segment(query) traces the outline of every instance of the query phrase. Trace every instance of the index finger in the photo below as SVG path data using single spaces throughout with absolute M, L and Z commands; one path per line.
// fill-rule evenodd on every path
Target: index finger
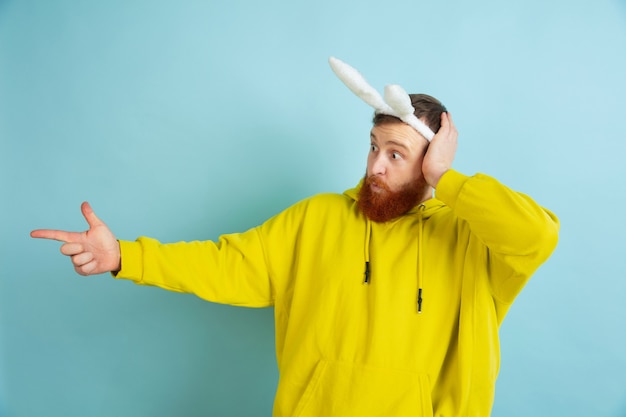
M 29 234 L 33 238 L 46 239 L 59 241 L 62 242 L 70 242 L 76 240 L 76 233 L 72 232 L 68 232 L 59 230 L 45 229 L 37 229 L 39 230 L 34 230 Z
M 445 134 L 456 134 L 457 132 L 456 127 L 453 122 L 451 114 L 448 112 L 443 112 L 441 115 L 441 126 L 440 131 L 444 130 Z
M 454 130 L 456 130 L 456 128 L 452 118 L 452 115 L 448 112 L 446 112 L 447 117 L 449 126 Z

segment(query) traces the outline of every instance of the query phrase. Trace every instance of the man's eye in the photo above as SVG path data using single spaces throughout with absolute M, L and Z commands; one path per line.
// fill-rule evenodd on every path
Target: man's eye
M 393 152 L 392 155 L 392 159 L 397 160 L 401 159 L 402 157 L 402 155 L 401 154 L 397 152 Z
M 376 152 L 378 150 L 377 146 L 372 144 L 370 149 L 372 152 Z

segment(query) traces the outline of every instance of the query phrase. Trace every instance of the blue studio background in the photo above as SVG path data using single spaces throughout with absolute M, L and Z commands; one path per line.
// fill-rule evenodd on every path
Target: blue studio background
M 410 91 L 434 94 L 448 106 L 461 133 L 455 168 L 465 173 L 486 172 L 555 211 L 563 223 L 559 247 L 518 298 L 502 328 L 502 364 L 493 416 L 626 416 L 626 289 L 624 156 L 626 149 L 626 1 L 519 0 L 445 1 L 270 0 L 154 1 L 0 0 L 0 185 L 2 249 L 0 255 L 0 415 L 9 417 L 262 416 L 270 416 L 277 379 L 272 311 L 209 304 L 193 296 L 142 287 L 105 276 L 79 277 L 58 250 L 59 243 L 30 239 L 33 228 L 86 229 L 78 206 L 86 199 L 119 238 L 131 240 L 143 234 L 165 241 L 214 239 L 223 233 L 247 230 L 300 199 L 319 192 L 340 192 L 354 185 L 365 171 L 371 111 L 336 79 L 326 61 L 332 54 L 357 67 L 376 88 L 396 82 Z

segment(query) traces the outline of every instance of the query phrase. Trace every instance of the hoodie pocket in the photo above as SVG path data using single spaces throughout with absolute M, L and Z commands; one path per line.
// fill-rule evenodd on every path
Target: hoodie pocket
M 320 361 L 294 413 L 294 417 L 330 417 L 337 416 L 382 417 L 411 415 L 417 417 L 432 417 L 433 413 L 428 376 L 424 374 L 380 368 L 342 362 Z

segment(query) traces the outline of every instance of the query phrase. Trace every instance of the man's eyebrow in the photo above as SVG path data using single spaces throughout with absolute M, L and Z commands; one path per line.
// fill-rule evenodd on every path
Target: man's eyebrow
M 409 151 L 409 148 L 404 144 L 393 140 L 389 140 L 385 142 L 385 145 L 391 145 L 402 148 L 407 151 Z M 373 142 L 378 143 L 378 139 L 374 133 L 370 133 L 370 137 Z
M 393 140 L 389 140 L 385 143 L 387 144 L 396 145 L 394 146 L 400 147 L 406 150 L 407 151 L 409 151 L 409 148 L 404 144 Z

